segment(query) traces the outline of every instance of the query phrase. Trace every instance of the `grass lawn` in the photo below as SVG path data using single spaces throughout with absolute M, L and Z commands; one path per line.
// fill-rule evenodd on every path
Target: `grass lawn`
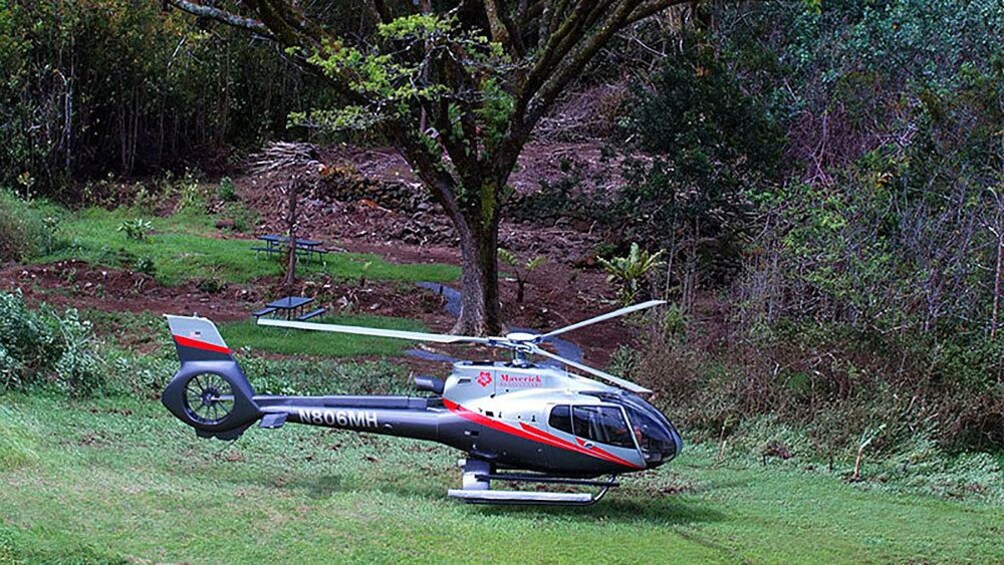
M 258 326 L 253 319 L 223 324 L 218 328 L 230 348 L 248 347 L 255 352 L 267 352 L 288 355 L 307 355 L 331 357 L 342 357 L 362 355 L 395 356 L 415 344 L 403 340 L 342 334 L 315 332 Z M 311 322 L 372 327 L 387 329 L 415 331 L 427 331 L 425 325 L 416 320 L 367 315 L 326 315 L 309 321 Z
M 262 276 L 277 276 L 283 271 L 280 262 L 274 258 L 258 257 L 249 249 L 263 243 L 252 239 L 220 239 L 211 217 L 196 212 L 183 212 L 170 217 L 158 218 L 123 209 L 112 211 L 101 209 L 90 209 L 67 216 L 60 225 L 60 236 L 72 242 L 69 247 L 53 254 L 37 258 L 36 263 L 68 259 L 78 259 L 101 265 L 133 268 L 139 259 L 147 258 L 154 263 L 156 280 L 166 285 L 175 285 L 190 279 L 216 278 L 225 282 L 240 283 Z M 455 280 L 459 275 L 459 267 L 442 264 L 392 264 L 374 254 L 338 253 L 328 253 L 323 263 L 300 263 L 304 274 L 323 272 L 344 279 L 357 279 L 362 276 L 372 280 L 429 281 L 442 282 Z M 124 220 L 149 219 L 155 231 L 144 241 L 131 240 L 118 230 Z
M 459 484 L 455 451 L 425 443 L 289 425 L 276 431 L 253 428 L 235 445 L 200 440 L 152 399 L 100 399 L 76 402 L 9 394 L 0 396 L 0 550 L 0 562 L 96 562 L 120 559 L 204 563 L 290 562 L 303 563 L 420 561 L 425 562 L 795 562 L 814 563 L 878 561 L 989 562 L 1004 560 L 1004 511 L 986 502 L 948 500 L 862 489 L 824 473 L 735 461 L 716 466 L 710 451 L 691 447 L 665 469 L 623 477 L 623 486 L 598 505 L 584 509 L 497 508 L 464 505 L 444 497 L 446 489 Z

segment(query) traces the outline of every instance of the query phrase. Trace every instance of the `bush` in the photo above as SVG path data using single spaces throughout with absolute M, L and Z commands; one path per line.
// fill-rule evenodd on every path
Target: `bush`
M 9 390 L 21 390 L 39 387 L 46 388 L 53 387 L 72 396 L 84 396 L 100 391 L 104 384 L 104 378 L 94 346 L 93 332 L 89 322 L 81 321 L 76 310 L 67 310 L 61 317 L 44 305 L 36 311 L 27 308 L 19 289 L 13 293 L 0 292 L 0 386 Z
M 217 198 L 222 201 L 227 202 L 232 202 L 237 200 L 236 187 L 230 177 L 223 177 L 220 182 L 217 192 Z
M 939 450 L 948 453 L 970 450 L 1000 450 L 1004 445 L 1004 389 L 1000 383 L 1000 347 L 981 336 L 956 335 L 952 339 L 859 332 L 838 326 L 803 323 L 775 327 L 772 335 L 754 343 L 739 341 L 719 347 L 707 347 L 701 334 L 704 328 L 693 328 L 692 337 L 669 331 L 653 337 L 625 364 L 621 353 L 617 357 L 620 366 L 629 368 L 631 378 L 662 392 L 663 407 L 697 440 L 716 440 L 733 435 L 750 435 L 750 422 L 768 416 L 779 425 L 801 430 L 811 441 L 814 456 L 855 452 L 868 430 L 878 430 L 868 448 L 868 457 L 889 458 L 921 436 L 929 438 Z
M 51 252 L 57 247 L 56 231 L 59 223 L 59 210 L 45 202 L 25 202 L 9 191 L 0 190 L 0 262 L 25 259 Z
M 154 277 L 156 274 L 156 264 L 153 258 L 147 254 L 136 259 L 133 266 L 135 271 L 141 273 Z
M 664 265 L 660 258 L 663 252 L 661 250 L 653 254 L 646 250 L 642 250 L 637 243 L 632 243 L 629 254 L 623 257 L 615 257 L 611 259 L 597 258 L 608 274 L 607 282 L 617 285 L 618 299 L 625 305 L 629 305 L 635 302 L 647 292 L 646 285 L 654 271 Z
M 140 219 L 134 220 L 125 220 L 116 230 L 124 233 L 127 239 L 138 241 L 145 241 L 149 232 L 151 232 L 153 228 L 152 224 L 148 220 Z

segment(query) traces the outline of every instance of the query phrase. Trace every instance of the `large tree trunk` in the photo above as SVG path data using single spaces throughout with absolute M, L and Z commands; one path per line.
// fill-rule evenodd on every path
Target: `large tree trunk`
M 455 222 L 459 236 L 462 256 L 461 296 L 461 313 L 453 332 L 462 335 L 500 335 L 502 331 L 502 318 L 499 295 L 497 256 L 498 224 L 496 220 L 485 226 L 471 226 L 469 221 Z

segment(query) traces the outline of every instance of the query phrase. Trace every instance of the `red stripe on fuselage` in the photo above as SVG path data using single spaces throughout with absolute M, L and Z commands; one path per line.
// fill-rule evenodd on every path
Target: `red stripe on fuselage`
M 478 424 L 528 440 L 583 454 L 635 469 L 645 468 L 625 460 L 597 447 L 587 449 L 522 422 L 520 423 L 521 429 L 471 411 L 458 404 L 447 399 L 443 399 L 444 406 L 452 412 L 456 413 L 462 417 Z
M 231 351 L 229 348 L 177 335 L 172 336 L 179 346 L 188 347 L 229 355 Z

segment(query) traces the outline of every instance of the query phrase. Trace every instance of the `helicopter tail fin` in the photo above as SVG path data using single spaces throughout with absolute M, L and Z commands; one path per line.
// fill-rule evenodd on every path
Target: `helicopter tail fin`
M 181 366 L 162 394 L 162 402 L 175 416 L 195 429 L 199 437 L 215 437 L 219 439 L 236 439 L 255 421 L 261 417 L 261 412 L 253 399 L 254 390 L 214 324 L 208 319 L 196 317 L 167 316 L 168 322 Z
M 231 351 L 224 341 L 217 328 L 209 319 L 194 317 L 173 316 L 169 315 L 167 319 L 179 359 L 182 364 L 195 361 L 231 361 L 237 363 Z

